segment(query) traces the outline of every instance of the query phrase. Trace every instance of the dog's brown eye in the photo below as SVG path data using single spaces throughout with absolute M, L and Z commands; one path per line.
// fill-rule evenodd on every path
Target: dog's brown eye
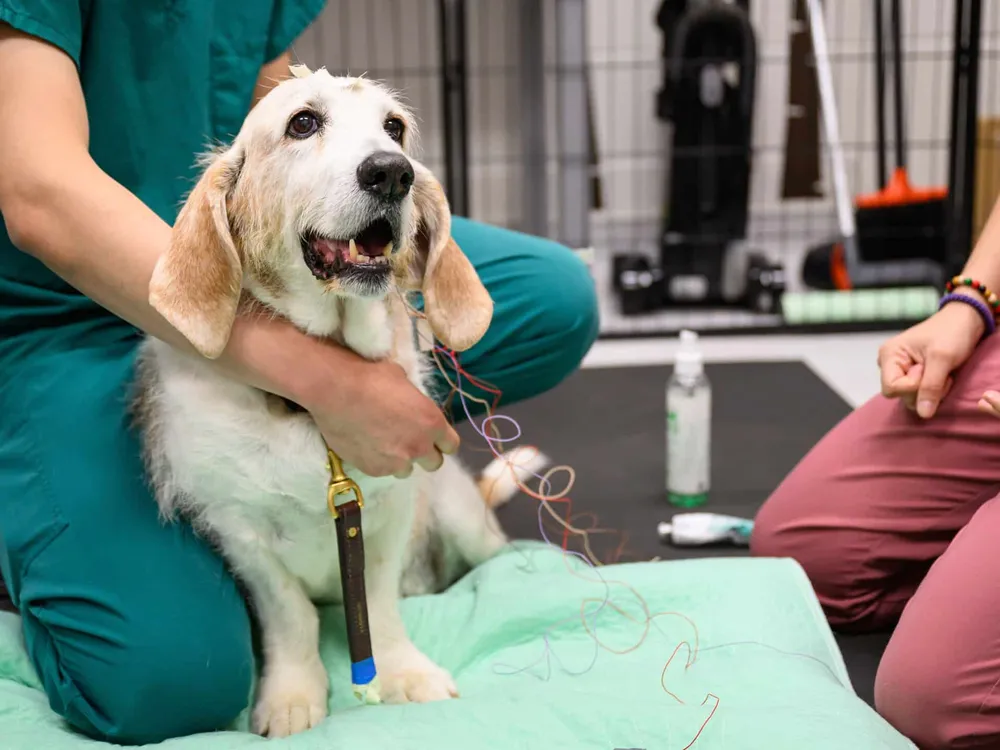
M 293 137 L 300 138 L 307 138 L 318 130 L 319 124 L 317 117 L 312 112 L 304 111 L 294 115 L 289 123 L 287 130 L 287 134 Z
M 401 143 L 405 129 L 403 122 L 399 119 L 394 117 L 386 120 L 384 127 L 385 131 L 389 136 L 393 140 Z

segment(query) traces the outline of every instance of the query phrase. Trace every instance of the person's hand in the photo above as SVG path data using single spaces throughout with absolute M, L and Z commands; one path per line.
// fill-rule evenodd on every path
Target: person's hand
M 408 379 L 400 366 L 390 361 L 372 362 L 358 360 L 325 388 L 317 389 L 299 402 L 312 415 L 329 446 L 348 464 L 373 477 L 393 475 L 402 478 L 410 474 L 415 463 L 428 471 L 436 471 L 443 464 L 443 455 L 457 452 L 459 437 L 436 404 L 417 389 Z
M 951 374 L 970 358 L 985 330 L 984 324 L 977 311 L 967 304 L 955 302 L 947 305 L 934 315 L 891 339 L 880 348 L 878 362 L 881 373 L 881 389 L 884 396 L 901 400 L 921 417 L 927 419 L 933 417 L 952 384 Z M 1000 394 L 996 401 L 1000 405 Z
M 981 398 L 977 405 L 979 410 L 994 417 L 1000 418 L 1000 392 L 994 391 L 987 391 Z

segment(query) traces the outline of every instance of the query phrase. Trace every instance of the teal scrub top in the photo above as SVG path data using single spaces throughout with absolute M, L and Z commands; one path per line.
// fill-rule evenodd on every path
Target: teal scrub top
M 287 50 L 322 10 L 326 0 L 0 0 L 0 21 L 61 48 L 76 62 L 86 102 L 90 129 L 90 153 L 99 166 L 171 225 L 186 194 L 194 184 L 196 157 L 213 143 L 233 139 L 250 107 L 254 85 L 261 67 Z M 86 321 L 104 328 L 113 322 L 109 314 L 65 283 L 41 263 L 13 247 L 5 227 L 0 222 L 0 346 L 41 330 L 51 333 L 67 324 Z

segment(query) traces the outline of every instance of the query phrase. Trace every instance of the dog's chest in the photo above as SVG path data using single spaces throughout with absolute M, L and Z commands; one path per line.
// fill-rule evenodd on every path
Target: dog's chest
M 302 580 L 311 597 L 335 601 L 340 595 L 339 566 L 334 521 L 327 507 L 326 493 L 330 477 L 325 442 L 310 415 L 289 409 L 277 399 L 226 378 L 210 363 L 184 356 L 158 342 L 150 342 L 157 369 L 155 407 L 159 438 L 155 451 L 169 468 L 170 485 L 160 502 L 176 502 L 221 537 L 263 547 L 262 552 L 277 555 L 290 573 Z M 394 327 L 385 317 L 385 309 L 377 305 L 348 306 L 344 313 L 348 343 L 360 348 L 357 339 L 366 338 L 369 350 L 366 354 L 385 353 L 404 331 L 405 317 Z M 385 525 L 379 511 L 380 497 L 404 489 L 406 483 L 391 477 L 375 479 L 347 469 L 358 483 L 366 500 L 363 522 L 366 539 Z M 420 369 L 415 360 L 400 362 L 415 381 L 420 381 Z M 404 345 L 394 353 L 405 361 L 408 347 Z
M 334 519 L 329 516 L 319 519 L 301 516 L 294 519 L 284 518 L 272 519 L 273 526 L 278 529 L 271 547 L 288 572 L 300 581 L 305 591 L 312 600 L 324 603 L 339 603 L 342 599 L 340 576 L 339 554 Z

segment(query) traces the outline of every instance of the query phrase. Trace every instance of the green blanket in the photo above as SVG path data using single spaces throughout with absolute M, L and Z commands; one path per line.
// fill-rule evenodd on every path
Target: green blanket
M 560 552 L 532 543 L 518 545 L 460 581 L 445 594 L 406 600 L 402 609 L 414 641 L 455 676 L 462 698 L 425 705 L 360 706 L 351 695 L 341 608 L 323 611 L 323 655 L 333 684 L 331 715 L 318 729 L 284 740 L 267 741 L 246 732 L 246 714 L 231 731 L 178 739 L 161 745 L 169 750 L 219 750 L 269 746 L 302 750 L 451 750 L 573 750 L 631 748 L 650 750 L 844 750 L 900 750 L 914 748 L 853 693 L 839 652 L 802 570 L 787 560 L 723 559 L 608 566 L 597 573 L 574 561 L 571 572 Z M 16 616 L 0 614 L 0 747 L 4 750 L 76 750 L 105 746 L 73 734 L 48 707 L 24 650 Z M 638 599 L 624 586 L 623 582 L 640 592 L 651 614 L 670 612 L 653 618 L 643 639 L 647 618 Z M 686 643 L 698 650 L 689 668 Z M 603 643 L 599 649 L 588 627 Z

